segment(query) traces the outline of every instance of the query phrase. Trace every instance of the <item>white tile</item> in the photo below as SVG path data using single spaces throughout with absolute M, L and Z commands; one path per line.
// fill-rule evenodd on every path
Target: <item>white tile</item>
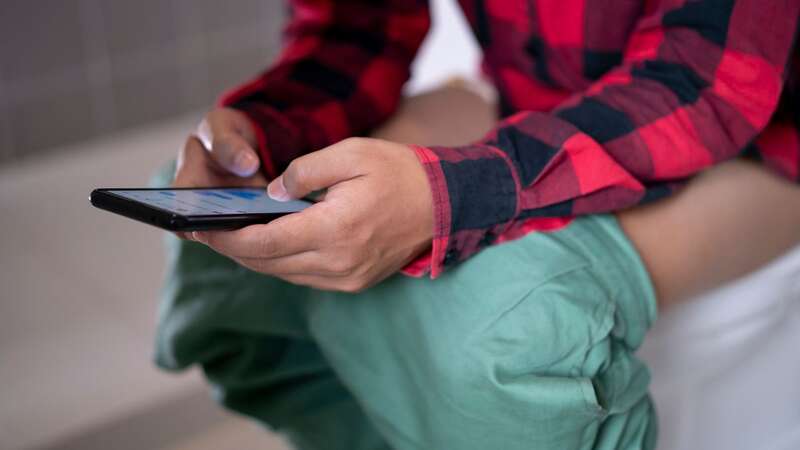
M 84 56 L 82 44 L 79 33 L 80 21 L 76 6 L 76 0 L 66 0 L 45 2 L 33 2 L 22 0 L 4 0 L 0 6 L 0 27 L 2 34 L 0 41 L 0 53 L 2 60 L 0 67 L 0 79 L 11 80 L 21 80 L 58 71 L 66 67 L 82 63 Z
M 70 142 L 86 139 L 93 134 L 94 130 L 91 107 L 89 100 L 90 90 L 86 74 L 82 73 L 74 80 L 57 78 L 51 83 L 36 84 L 34 90 L 26 91 L 14 85 L 9 86 L 9 93 L 13 92 L 17 99 L 11 100 L 8 109 L 9 121 L 14 137 L 14 154 L 18 157 L 29 157 L 31 152 L 39 153 L 44 149 Z M 80 72 L 85 72 L 82 66 Z

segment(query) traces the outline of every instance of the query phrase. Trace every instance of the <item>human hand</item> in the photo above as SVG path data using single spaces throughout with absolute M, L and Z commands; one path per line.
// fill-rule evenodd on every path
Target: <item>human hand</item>
M 328 188 L 322 200 L 301 212 L 285 216 L 266 224 L 254 225 L 235 231 L 194 232 L 192 237 L 254 271 L 279 277 L 290 282 L 320 289 L 357 292 L 375 284 L 397 271 L 430 246 L 433 235 L 433 218 L 432 195 L 424 169 L 409 146 L 376 139 L 351 138 L 294 160 L 283 174 L 270 183 L 268 191 L 273 198 L 284 200 L 303 197 L 314 191 Z
M 212 187 L 235 186 L 266 186 L 267 182 L 264 176 L 259 170 L 259 160 L 254 149 L 256 143 L 255 134 L 249 121 L 243 113 L 232 109 L 222 108 L 210 112 L 199 126 L 196 135 L 189 136 L 178 155 L 173 187 Z M 186 233 L 177 233 L 179 237 L 186 238 Z

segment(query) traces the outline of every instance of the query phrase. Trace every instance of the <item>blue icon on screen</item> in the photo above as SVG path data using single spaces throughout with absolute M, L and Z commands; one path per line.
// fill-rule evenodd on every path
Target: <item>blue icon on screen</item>
M 206 196 L 219 198 L 225 200 L 231 200 L 232 198 L 226 195 L 224 195 L 218 192 L 210 191 L 199 191 L 198 194 Z
M 227 192 L 231 195 L 238 197 L 245 200 L 252 200 L 257 198 L 261 195 L 259 192 L 255 192 L 251 190 L 228 190 Z

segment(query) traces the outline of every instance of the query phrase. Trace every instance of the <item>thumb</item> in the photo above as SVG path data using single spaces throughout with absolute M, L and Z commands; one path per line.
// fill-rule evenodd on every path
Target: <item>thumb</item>
M 337 183 L 352 178 L 356 175 L 356 165 L 346 158 L 332 146 L 306 155 L 293 160 L 282 174 L 270 183 L 267 190 L 270 197 L 276 200 L 285 201 L 304 197 L 315 191 L 325 189 Z
M 247 141 L 241 135 L 230 133 L 219 135 L 215 135 L 210 146 L 209 151 L 213 159 L 221 166 L 225 169 L 241 177 L 249 177 L 256 173 L 259 167 L 260 163 L 259 159 L 255 151 Z
M 248 128 L 249 124 L 242 114 L 235 111 L 222 109 L 210 112 L 198 127 L 198 136 L 214 161 L 224 169 L 241 177 L 250 177 L 259 169 L 259 160 L 257 154 L 253 148 L 254 137 Z

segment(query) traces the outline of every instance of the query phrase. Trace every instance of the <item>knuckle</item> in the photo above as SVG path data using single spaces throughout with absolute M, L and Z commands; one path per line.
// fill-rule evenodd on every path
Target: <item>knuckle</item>
M 329 263 L 328 267 L 331 273 L 341 276 L 348 275 L 350 274 L 351 268 L 343 258 L 339 258 Z
M 268 268 L 266 268 L 258 262 L 253 262 L 241 259 L 234 259 L 234 261 L 241 267 L 249 271 L 262 274 L 269 274 Z
M 288 165 L 284 175 L 284 183 L 288 189 L 291 186 L 301 186 L 304 180 L 308 175 L 308 169 L 306 164 L 304 164 L 302 158 L 294 160 Z
M 368 226 L 364 227 L 360 226 L 353 226 L 352 232 L 353 238 L 359 248 L 369 248 L 375 240 L 375 230 Z
M 333 229 L 332 236 L 336 241 L 344 244 L 350 253 L 359 256 L 365 254 L 374 242 L 375 238 L 374 231 L 368 225 L 357 219 L 343 218 L 338 221 Z
M 354 273 L 358 266 L 358 258 L 356 258 L 354 254 L 348 252 L 338 257 L 330 263 L 330 268 L 332 272 L 338 275 L 350 275 Z
M 341 145 L 342 144 L 347 147 L 355 147 L 360 146 L 364 138 L 360 137 L 349 137 L 341 141 Z
M 334 235 L 338 238 L 358 242 L 360 224 L 358 218 L 348 214 L 347 214 L 337 216 L 333 225 Z
M 182 149 L 183 150 L 185 151 L 190 146 L 195 144 L 196 140 L 195 136 L 189 135 L 185 140 Z
M 275 244 L 273 240 L 266 236 L 262 236 L 257 240 L 257 244 L 255 249 L 255 254 L 261 257 L 267 257 L 272 254 L 275 250 Z
M 304 178 L 307 175 L 308 169 L 307 165 L 304 163 L 304 159 L 300 158 L 292 161 L 289 165 L 287 171 L 297 180 Z
M 213 122 L 218 120 L 222 117 L 224 116 L 224 111 L 223 109 L 215 108 L 216 109 L 211 109 L 206 115 L 204 119 L 205 121 L 209 122 Z
M 343 225 L 341 222 L 337 222 L 333 227 L 329 228 L 330 236 L 331 239 L 335 244 L 336 242 L 344 244 L 349 248 L 351 248 L 356 244 L 352 239 L 352 234 L 348 230 L 347 226 Z
M 218 127 L 227 125 L 229 121 L 231 113 L 230 109 L 222 108 L 217 108 L 209 111 L 205 116 L 204 120 L 208 125 L 211 132 L 215 131 Z
M 341 285 L 340 290 L 347 293 L 356 294 L 363 292 L 368 286 L 367 282 L 361 278 L 354 278 L 346 281 Z
M 179 156 L 184 157 L 189 153 L 191 148 L 198 144 L 197 137 L 189 135 L 185 140 L 183 144 L 178 151 Z
M 198 127 L 198 135 L 208 147 L 210 151 L 221 142 L 223 143 L 227 136 L 236 131 L 235 127 L 231 119 L 231 113 L 225 109 L 215 109 L 208 112 L 201 122 Z
M 352 227 L 349 223 L 344 220 L 340 219 L 341 220 L 336 220 L 331 228 L 331 236 L 335 241 L 344 242 L 352 237 L 349 231 Z
M 357 154 L 364 152 L 369 146 L 370 140 L 369 138 L 359 137 L 351 137 L 344 141 L 346 147 L 348 151 Z
M 219 110 L 220 116 L 228 128 L 243 136 L 247 136 L 252 130 L 252 124 L 246 114 L 234 108 L 227 107 Z M 255 139 L 254 135 L 252 139 Z
M 188 136 L 185 141 L 183 145 L 178 149 L 176 161 L 176 165 L 177 171 L 181 171 L 185 165 L 190 156 L 192 146 L 196 145 L 196 138 L 192 136 Z

